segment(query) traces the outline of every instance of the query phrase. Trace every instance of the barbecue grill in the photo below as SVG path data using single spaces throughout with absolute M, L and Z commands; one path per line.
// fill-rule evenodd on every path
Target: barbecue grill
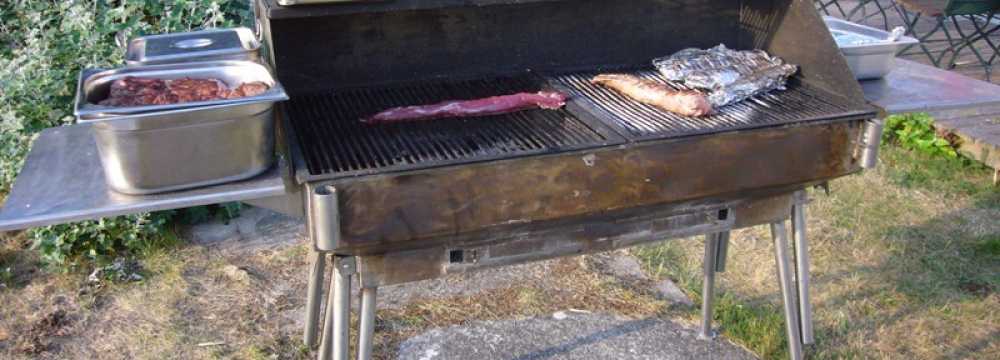
M 66 151 L 62 147 L 93 148 L 79 128 L 47 130 L 36 143 L 0 217 L 0 230 L 89 218 L 226 201 L 242 201 L 306 218 L 312 245 L 304 342 L 313 347 L 318 341 L 320 358 L 347 359 L 348 351 L 351 282 L 356 274 L 361 288 L 358 359 L 370 358 L 377 287 L 556 257 L 603 251 L 672 238 L 706 234 L 705 275 L 702 336 L 710 338 L 714 273 L 724 271 L 729 230 L 768 223 L 773 234 L 792 359 L 802 358 L 802 344 L 812 343 L 804 189 L 873 165 L 881 130 L 847 66 L 810 1 L 533 0 L 406 0 L 281 7 L 276 0 L 258 0 L 255 5 L 267 60 L 292 99 L 277 108 L 279 166 L 268 173 L 243 182 L 149 196 L 110 195 L 86 151 Z M 762 49 L 802 68 L 784 90 L 755 97 L 700 118 L 684 117 L 639 104 L 587 81 L 598 72 L 626 72 L 682 89 L 683 85 L 667 81 L 653 70 L 649 60 L 689 47 L 710 47 L 722 43 L 733 49 Z M 390 107 L 553 89 L 571 95 L 566 108 L 557 111 L 533 110 L 503 115 L 369 126 L 358 119 Z M 74 163 L 76 181 L 68 186 L 50 171 Z M 787 219 L 792 218 L 794 268 L 788 253 Z M 329 265 L 333 275 L 325 300 L 323 278 Z

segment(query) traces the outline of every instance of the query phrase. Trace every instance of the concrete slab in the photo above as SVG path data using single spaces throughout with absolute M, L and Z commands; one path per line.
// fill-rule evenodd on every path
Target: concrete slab
M 709 341 L 699 340 L 696 329 L 673 322 L 656 318 L 630 319 L 601 314 L 561 312 L 562 316 L 552 317 L 480 322 L 431 330 L 403 342 L 398 351 L 398 360 L 413 360 L 515 359 L 520 360 L 553 359 L 615 359 L 619 360 L 642 359 L 756 359 L 754 355 L 744 349 L 721 338 Z
M 911 112 L 941 112 L 951 110 L 965 110 L 974 111 L 977 115 L 1000 114 L 1000 86 L 961 75 L 957 73 L 903 59 L 897 59 L 897 68 L 883 79 L 863 81 L 861 83 L 866 99 L 882 109 L 888 114 Z
M 253 207 L 246 207 L 241 211 L 240 216 L 228 222 L 213 220 L 198 224 L 184 227 L 180 230 L 180 235 L 191 243 L 220 249 L 230 252 L 251 253 L 266 249 L 272 249 L 306 242 L 305 225 L 302 220 L 286 216 L 266 209 Z
M 897 59 L 898 68 L 883 79 L 861 82 L 866 99 L 882 109 L 886 115 L 891 114 L 911 112 L 926 112 L 935 117 L 935 125 L 940 129 L 956 133 L 962 140 L 958 150 L 995 169 L 994 183 L 1000 184 L 1000 86 L 971 78 L 952 72 L 902 59 Z

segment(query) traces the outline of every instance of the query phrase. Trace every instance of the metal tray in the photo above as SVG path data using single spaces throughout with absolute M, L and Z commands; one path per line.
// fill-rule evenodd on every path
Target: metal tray
M 153 65 L 186 62 L 229 60 L 259 61 L 261 44 L 251 30 L 241 27 L 228 29 L 214 29 L 190 32 L 162 34 L 139 37 L 131 40 L 128 45 L 125 57 L 125 61 L 128 66 Z
M 273 77 L 267 66 L 247 61 L 215 61 L 211 62 L 185 63 L 129 67 L 109 70 L 99 69 L 88 69 L 81 72 L 77 90 L 74 113 L 79 121 L 98 120 L 116 116 L 192 108 L 197 107 L 255 102 L 271 102 L 287 100 L 288 96 L 281 85 Z M 111 82 L 129 76 L 146 77 L 166 79 L 175 79 L 187 77 L 196 78 L 216 78 L 233 87 L 246 82 L 262 82 L 268 85 L 269 89 L 260 95 L 235 99 L 229 99 L 181 103 L 176 104 L 127 107 L 114 107 L 98 105 L 96 103 L 108 97 Z
M 108 185 L 117 192 L 128 194 L 151 194 L 223 183 L 250 178 L 270 168 L 274 160 L 274 124 L 273 103 L 243 103 L 149 113 L 126 115 L 110 120 L 94 122 L 93 132 Z
M 920 43 L 917 39 L 911 37 L 903 36 L 894 42 L 884 41 L 877 41 L 868 43 L 850 44 L 837 43 L 856 78 L 860 80 L 881 78 L 891 72 L 895 66 L 896 53 L 904 47 Z M 859 36 L 877 39 L 886 39 L 890 36 L 889 32 L 827 16 L 823 16 L 824 21 L 836 40 L 838 36 Z

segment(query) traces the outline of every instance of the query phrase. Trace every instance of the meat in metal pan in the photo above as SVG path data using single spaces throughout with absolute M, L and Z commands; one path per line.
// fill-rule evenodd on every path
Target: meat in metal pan
M 210 78 L 203 79 L 185 78 L 169 80 L 128 76 L 114 81 L 110 86 L 110 93 L 108 98 L 100 102 L 99 105 L 119 107 L 129 106 L 162 105 L 202 101 L 207 101 L 255 96 L 268 90 L 269 86 L 260 82 L 243 83 L 231 90 L 225 83 L 218 79 Z

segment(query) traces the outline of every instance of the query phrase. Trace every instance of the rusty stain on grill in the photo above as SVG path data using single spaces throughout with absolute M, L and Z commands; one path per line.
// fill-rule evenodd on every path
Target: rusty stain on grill
M 444 119 L 373 126 L 360 123 L 359 119 L 385 109 L 397 106 L 433 103 L 453 99 L 471 99 L 525 91 L 533 92 L 541 89 L 543 82 L 538 76 L 524 76 L 508 78 L 430 83 L 414 85 L 340 91 L 295 97 L 287 106 L 290 121 L 301 147 L 309 174 L 307 179 L 355 175 L 387 171 L 412 169 L 458 163 L 487 160 L 603 146 L 609 143 L 608 136 L 565 110 L 533 110 L 503 115 L 457 119 Z
M 787 90 L 768 93 L 731 105 L 716 110 L 715 114 L 704 117 L 687 117 L 664 111 L 648 105 L 638 103 L 614 91 L 590 83 L 590 79 L 598 73 L 576 73 L 552 76 L 550 80 L 554 86 L 565 89 L 574 97 L 588 99 L 592 110 L 604 113 L 609 123 L 629 139 L 640 140 L 660 139 L 805 122 L 828 120 L 848 120 L 861 115 L 856 104 L 842 103 L 819 90 L 793 81 L 789 83 Z M 666 84 L 677 89 L 689 89 L 681 84 L 670 82 L 654 70 L 638 70 L 630 73 Z

